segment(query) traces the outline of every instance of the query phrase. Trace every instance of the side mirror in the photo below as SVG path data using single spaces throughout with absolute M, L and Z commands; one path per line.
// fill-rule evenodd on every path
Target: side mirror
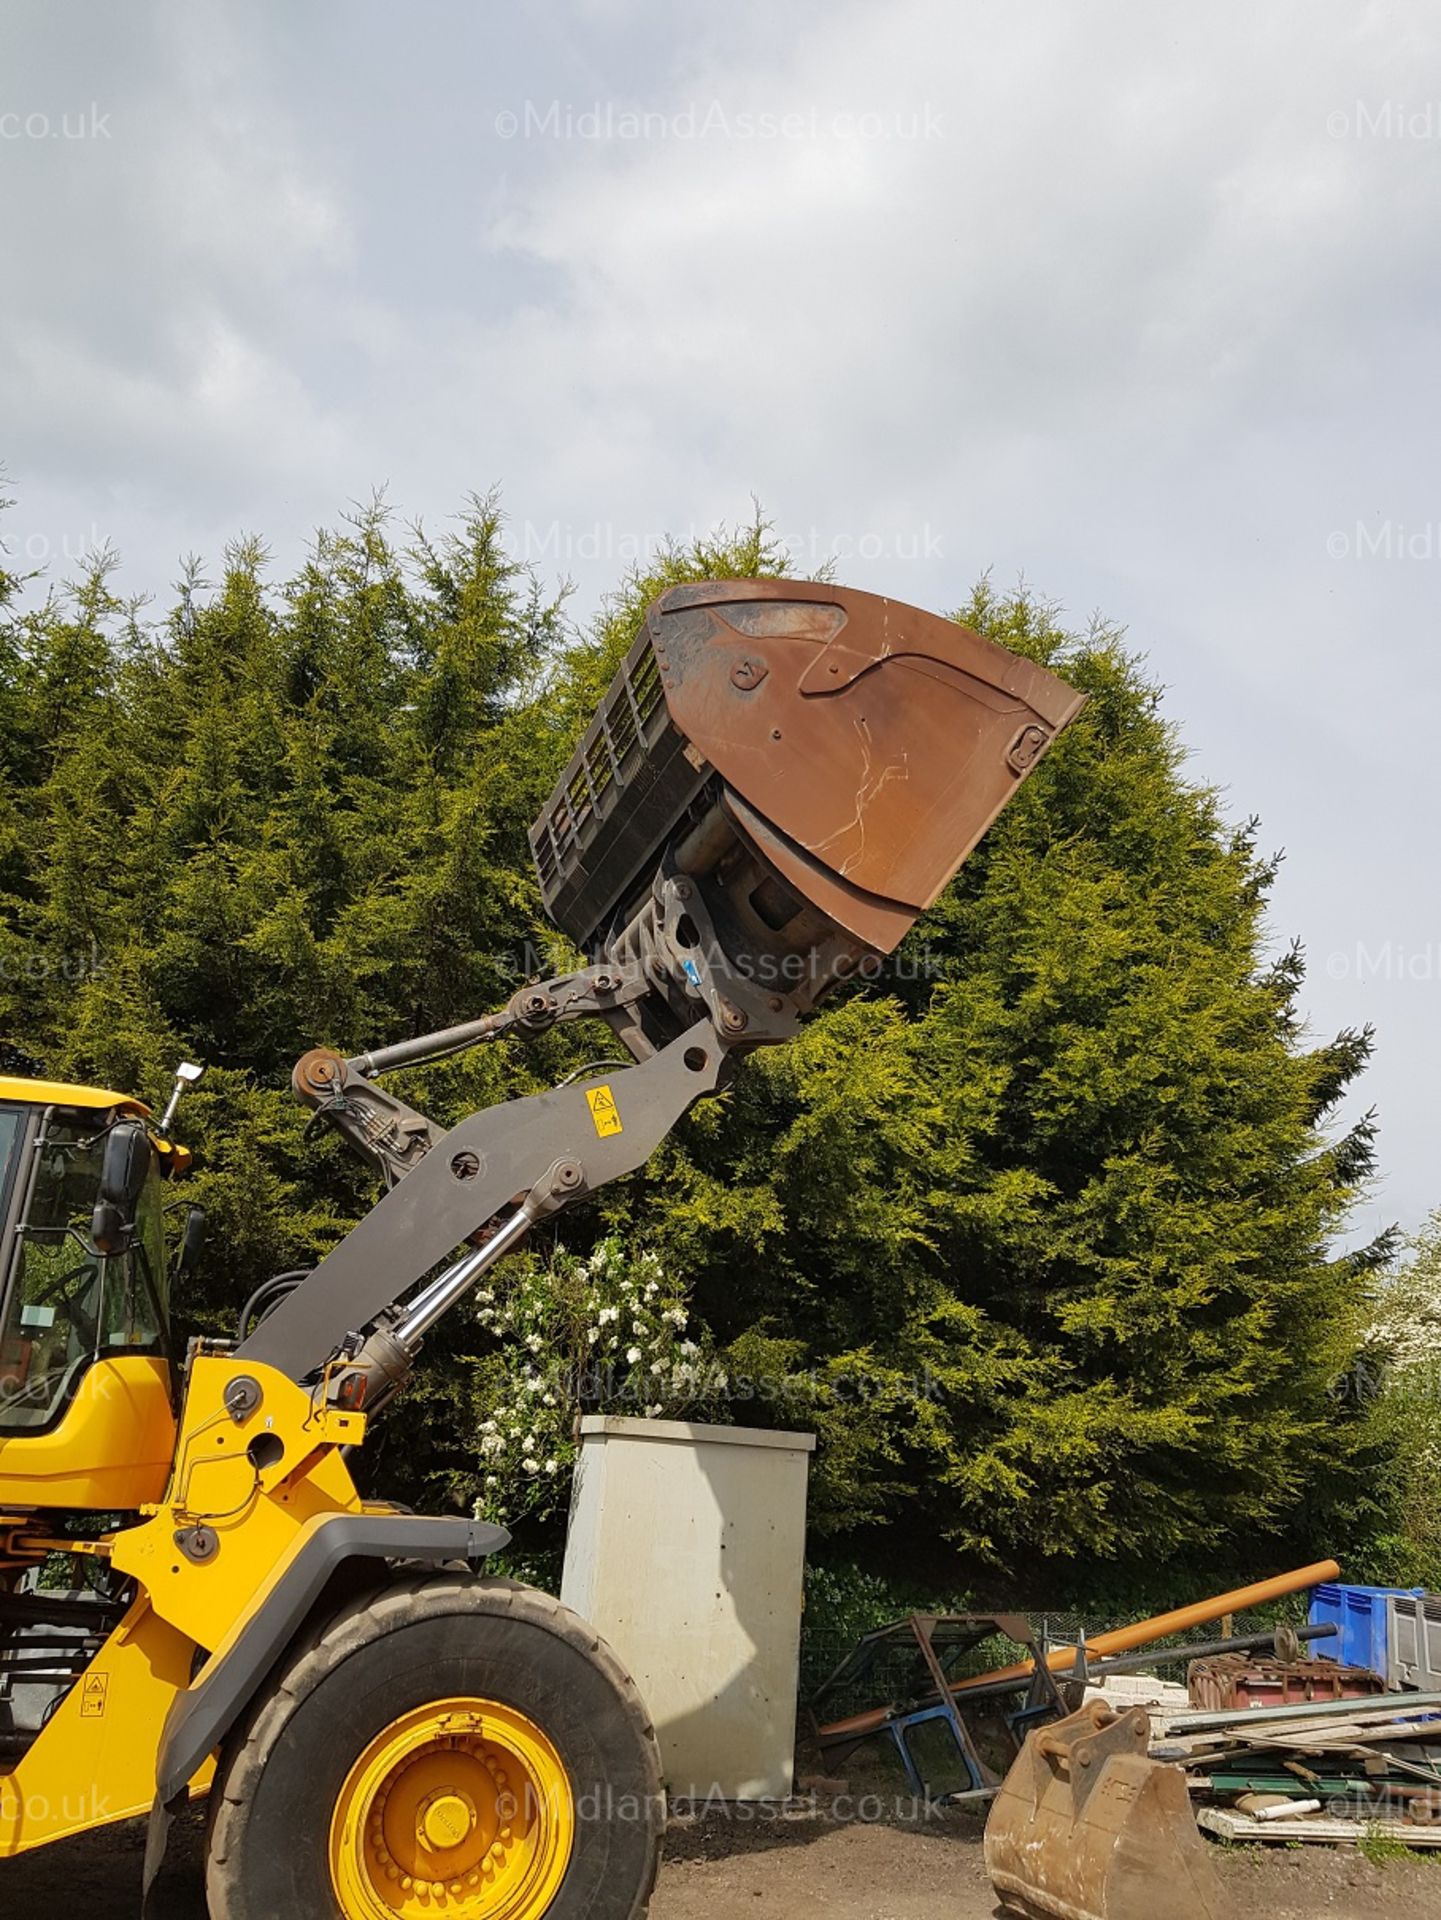
M 120 1120 L 110 1130 L 105 1141 L 97 1199 L 92 1213 L 90 1241 L 102 1255 L 118 1252 L 133 1221 L 137 1205 L 152 1163 L 152 1149 L 144 1126 L 139 1120 Z
M 128 1223 L 126 1215 L 112 1202 L 102 1199 L 95 1205 L 92 1213 L 90 1237 L 94 1249 L 102 1255 L 110 1255 L 122 1249 Z
M 177 1279 L 187 1276 L 197 1268 L 205 1246 L 207 1229 L 207 1216 L 201 1207 L 191 1207 L 188 1211 L 173 1274 Z
M 152 1163 L 152 1150 L 144 1125 L 137 1120 L 121 1120 L 112 1127 L 106 1139 L 99 1186 L 99 1202 L 119 1208 L 129 1219 L 137 1205 Z

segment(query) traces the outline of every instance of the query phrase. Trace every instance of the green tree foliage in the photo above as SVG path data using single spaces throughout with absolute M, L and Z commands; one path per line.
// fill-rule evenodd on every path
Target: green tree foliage
M 1072 679 L 1090 704 L 882 976 L 852 989 L 788 1048 L 760 1054 L 656 1155 L 646 1173 L 558 1229 L 582 1253 L 603 1233 L 656 1249 L 724 1358 L 732 1418 L 820 1428 L 814 1517 L 841 1536 L 880 1525 L 950 1542 L 978 1564 L 1210 1563 L 1228 1547 L 1255 1564 L 1364 1530 L 1367 1426 L 1333 1385 L 1356 1360 L 1378 1247 L 1338 1258 L 1330 1249 L 1372 1167 L 1371 1122 L 1340 1132 L 1331 1117 L 1369 1052 L 1364 1033 L 1309 1045 L 1299 1025 L 1300 952 L 1270 948 L 1264 910 L 1273 868 L 1186 771 L 1157 689 L 1111 631 L 1069 637 L 1046 606 L 981 588 L 960 617 Z M 785 571 L 763 523 L 666 552 L 624 582 L 583 636 L 506 552 L 497 502 L 475 499 L 443 539 L 399 535 L 380 502 L 319 537 L 295 579 L 272 584 L 259 542 L 236 542 L 213 583 L 189 566 L 163 619 L 117 601 L 103 557 L 72 589 L 32 604 L 0 576 L 0 1028 L 12 1062 L 158 1094 L 181 1053 L 213 1063 L 187 1112 L 214 1249 L 187 1309 L 197 1325 L 226 1325 L 258 1279 L 313 1260 L 369 1202 L 368 1177 L 331 1142 L 312 1140 L 286 1086 L 293 1059 L 319 1041 L 352 1048 L 442 1025 L 497 1004 L 549 959 L 524 833 L 654 593 L 680 579 Z M 465 1312 L 368 1456 L 397 1492 L 472 1498 L 484 1472 L 477 1436 L 494 1336 Z M 411 1074 L 398 1084 L 442 1121 L 549 1081 L 596 1050 L 595 1036 L 561 1031 L 528 1052 L 482 1052 Z
M 1304 969 L 1297 949 L 1271 952 L 1264 911 L 1274 867 L 1257 854 L 1255 824 L 1228 826 L 1214 794 L 1185 778 L 1180 744 L 1140 663 L 1104 628 L 1077 640 L 1027 594 L 1001 599 L 984 586 L 960 614 L 969 625 L 1062 672 L 1089 696 L 1087 708 L 899 954 L 891 975 L 814 1022 L 795 1045 L 755 1057 L 738 1085 L 657 1156 L 650 1185 L 609 1203 L 695 1279 L 697 1306 L 770 1416 L 818 1424 L 827 1442 L 817 1474 L 815 1517 L 838 1530 L 901 1521 L 982 1557 L 1139 1557 L 1152 1567 L 1339 1544 L 1336 1530 L 1364 1525 L 1367 1457 L 1362 1432 L 1334 1391 L 1360 1340 L 1368 1277 L 1388 1243 L 1337 1257 L 1329 1249 L 1373 1163 L 1373 1121 L 1336 1133 L 1327 1122 L 1370 1051 L 1363 1032 L 1308 1048 L 1296 1006 Z

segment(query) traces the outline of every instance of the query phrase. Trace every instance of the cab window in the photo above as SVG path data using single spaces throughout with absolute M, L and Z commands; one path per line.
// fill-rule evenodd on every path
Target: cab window
M 163 1352 L 164 1261 L 158 1173 L 152 1168 L 137 1214 L 133 1248 L 107 1257 L 88 1250 L 91 1215 L 99 1187 L 105 1132 L 92 1116 L 50 1114 L 39 1142 L 34 1182 L 21 1226 L 0 1344 L 0 1432 L 48 1427 L 63 1411 L 88 1366 L 107 1353 Z

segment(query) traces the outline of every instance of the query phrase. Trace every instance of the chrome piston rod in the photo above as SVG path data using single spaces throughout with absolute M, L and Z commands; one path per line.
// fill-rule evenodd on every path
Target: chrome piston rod
M 522 1241 L 536 1220 L 527 1201 L 480 1247 L 463 1256 L 440 1274 L 411 1301 L 394 1331 L 394 1337 L 406 1347 L 412 1346 L 468 1289 L 491 1266 Z

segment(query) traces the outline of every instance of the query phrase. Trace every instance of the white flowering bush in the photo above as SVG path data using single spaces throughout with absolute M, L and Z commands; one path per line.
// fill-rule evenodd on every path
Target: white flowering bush
M 1380 1280 L 1369 1330 L 1371 1345 L 1381 1351 L 1393 1372 L 1403 1373 L 1435 1366 L 1441 1350 L 1441 1209 L 1407 1245 L 1407 1258 Z
M 1438 1209 L 1406 1247 L 1405 1256 L 1381 1283 L 1375 1300 L 1360 1397 L 1369 1400 L 1372 1433 L 1391 1457 L 1383 1488 L 1396 1530 L 1385 1565 L 1364 1571 L 1362 1576 L 1434 1587 L 1441 1583 L 1441 1504 L 1436 1497 L 1441 1478 L 1441 1213 Z
M 483 1364 L 480 1448 L 483 1475 L 475 1512 L 481 1517 L 509 1523 L 527 1514 L 543 1517 L 567 1505 L 579 1414 L 600 1411 L 647 1417 L 683 1417 L 709 1392 L 714 1377 L 700 1342 L 690 1337 L 685 1297 L 653 1251 L 629 1249 L 615 1237 L 602 1241 L 586 1259 L 558 1249 L 547 1264 L 512 1260 L 477 1297 L 477 1318 L 499 1345 Z

